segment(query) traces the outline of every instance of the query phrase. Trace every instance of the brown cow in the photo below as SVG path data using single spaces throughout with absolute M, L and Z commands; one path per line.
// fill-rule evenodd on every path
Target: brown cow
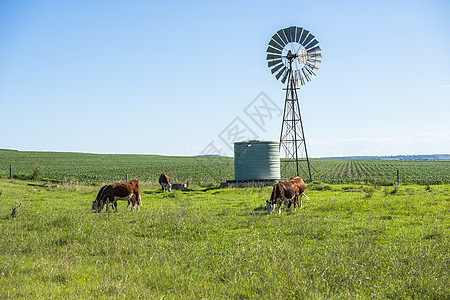
M 163 192 L 167 191 L 171 192 L 172 184 L 170 182 L 170 178 L 169 174 L 165 173 L 160 174 L 159 183 L 161 185 L 162 189 Z
M 92 210 L 95 210 L 96 212 L 100 212 L 106 204 L 106 211 L 108 211 L 111 203 L 115 208 L 115 212 L 117 212 L 117 200 L 127 200 L 128 202 L 127 209 L 132 203 L 131 212 L 137 205 L 137 211 L 140 210 L 139 206 L 141 205 L 140 184 L 138 180 L 134 179 L 133 180 L 111 184 L 102 187 L 99 192 L 96 199 L 92 204 Z
M 298 204 L 301 208 L 301 198 L 303 195 L 308 199 L 309 199 L 304 192 L 306 185 L 300 177 L 295 177 L 288 181 L 277 183 L 273 188 L 273 190 L 270 201 L 266 201 L 266 205 L 267 213 L 271 213 L 275 208 L 276 204 L 278 207 L 278 212 L 281 213 L 281 205 L 284 201 L 286 206 L 288 211 L 293 201 L 294 205 L 294 210 Z M 298 198 L 298 197 L 300 194 L 300 204 Z

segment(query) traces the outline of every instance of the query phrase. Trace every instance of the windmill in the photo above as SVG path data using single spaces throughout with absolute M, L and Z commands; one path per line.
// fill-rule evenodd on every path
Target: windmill
M 292 169 L 294 176 L 300 176 L 299 167 L 312 181 L 311 170 L 311 165 L 308 156 L 303 126 L 297 92 L 300 86 L 304 85 L 316 76 L 317 67 L 321 62 L 321 50 L 315 37 L 308 30 L 295 26 L 291 26 L 276 32 L 272 37 L 266 50 L 267 56 L 268 66 L 275 78 L 285 84 L 286 82 L 286 92 L 282 126 L 281 130 L 279 148 L 282 148 L 289 163 L 292 162 Z M 290 164 L 284 164 L 283 170 Z

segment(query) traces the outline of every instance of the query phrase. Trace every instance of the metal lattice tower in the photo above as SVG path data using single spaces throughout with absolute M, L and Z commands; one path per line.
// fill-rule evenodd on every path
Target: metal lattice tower
M 286 94 L 283 117 L 280 139 L 279 147 L 283 149 L 286 158 L 288 162 L 282 169 L 283 172 L 292 162 L 292 174 L 295 176 L 300 176 L 300 174 L 306 174 L 311 182 L 312 178 L 311 173 L 311 167 L 308 156 L 301 115 L 297 91 L 298 87 L 296 85 L 292 72 L 289 72 L 286 88 Z M 290 68 L 292 68 L 291 64 L 290 62 Z M 302 156 L 304 152 L 305 157 Z

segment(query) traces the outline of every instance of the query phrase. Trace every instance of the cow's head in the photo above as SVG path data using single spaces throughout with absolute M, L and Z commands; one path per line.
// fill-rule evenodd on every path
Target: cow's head
M 168 191 L 171 192 L 172 186 L 172 184 L 170 183 L 168 183 L 167 186 Z
M 270 201 L 266 201 L 266 206 L 267 214 L 269 214 L 273 212 L 276 206 L 274 202 L 273 205 Z
M 106 202 L 107 201 L 103 201 L 106 199 L 101 198 L 103 199 L 97 199 L 92 202 L 92 207 L 90 208 L 96 212 L 100 212 L 103 208 Z

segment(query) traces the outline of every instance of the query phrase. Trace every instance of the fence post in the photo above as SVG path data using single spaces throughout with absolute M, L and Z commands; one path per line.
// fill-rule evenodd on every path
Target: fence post
M 128 172 L 126 175 L 126 181 L 128 181 Z
M 397 184 L 399 184 L 400 174 L 399 176 L 399 171 L 397 168 Z
M 12 179 L 12 164 L 10 164 L 10 177 L 8 178 Z

